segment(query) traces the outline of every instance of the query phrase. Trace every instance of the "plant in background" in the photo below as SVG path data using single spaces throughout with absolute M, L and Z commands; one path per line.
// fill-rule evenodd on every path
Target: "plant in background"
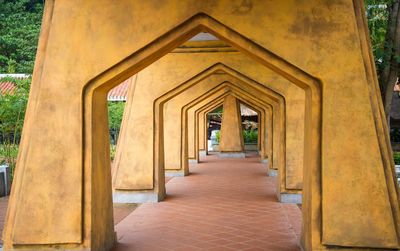
M 396 165 L 400 165 L 400 152 L 394 152 L 393 154 L 394 158 L 394 161 Z
M 125 106 L 125 102 L 119 102 L 111 101 L 113 102 L 108 102 L 108 118 L 109 122 L 110 144 L 110 157 L 112 161 L 114 160 L 116 152 L 116 146 L 118 139 L 119 134 L 122 120 Z
M 116 145 L 114 144 L 110 144 L 110 157 L 112 162 L 115 158 L 116 150 Z
M 16 79 L 8 77 L 0 80 L 2 82 L 12 82 L 15 86 L 15 90 L 6 93 L 0 94 L 0 162 L 6 164 L 10 167 L 11 177 L 13 176 L 18 150 L 18 146 L 20 138 L 25 115 L 29 92 L 29 88 L 31 80 L 30 78 L 22 79 Z
M 388 8 L 388 4 L 390 4 L 391 0 L 367 0 L 365 2 L 366 12 L 371 43 L 377 67 L 381 65 L 384 57 L 385 51 L 384 52 L 386 32 L 388 23 L 388 14 L 389 16 Z
M 125 102 L 118 102 L 112 101 L 114 102 L 108 102 L 108 116 L 109 122 L 110 138 L 110 142 L 112 145 L 116 145 L 117 143 L 118 138 L 122 120 L 125 106 Z
M 37 49 L 37 45 L 42 17 L 44 0 L 0 0 L 0 73 L 14 73 L 18 72 L 23 73 L 32 73 L 33 69 L 34 61 Z
M 216 138 L 216 140 L 219 144 L 221 135 L 219 129 L 218 132 L 217 130 L 215 134 Z
M 390 115 L 392 107 L 392 100 L 394 87 L 400 75 L 400 34 L 399 30 L 400 22 L 400 0 L 366 0 L 366 10 L 369 30 L 377 71 L 384 109 L 389 128 L 390 130 Z
M 258 142 L 258 131 L 256 130 L 243 130 L 243 136 L 245 145 L 246 144 L 253 144 Z

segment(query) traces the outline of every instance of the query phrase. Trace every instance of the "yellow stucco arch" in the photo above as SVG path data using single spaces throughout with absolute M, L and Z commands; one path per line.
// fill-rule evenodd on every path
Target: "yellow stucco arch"
M 107 121 L 102 116 L 106 110 L 105 98 L 108 90 L 150 64 L 198 32 L 205 31 L 215 35 L 305 90 L 307 95 L 306 120 L 310 122 L 305 131 L 306 136 L 305 149 L 307 169 L 304 174 L 303 225 L 303 246 L 305 250 L 390 248 L 399 249 L 399 202 L 388 136 L 368 39 L 362 1 L 328 1 L 286 2 L 252 1 L 252 8 L 244 12 L 232 12 L 230 6 L 238 6 L 237 2 L 222 2 L 211 7 L 209 0 L 194 5 L 194 1 L 168 1 L 179 7 L 176 12 L 169 12 L 167 3 L 156 8 L 149 2 L 122 2 L 103 9 L 104 1 L 74 1 L 46 1 L 46 8 L 36 64 L 19 157 L 7 215 L 4 237 L 4 249 L 73 249 L 108 250 L 114 242 L 111 202 L 111 183 L 106 130 Z M 138 35 L 120 44 L 118 34 L 126 37 L 129 28 L 121 29 L 121 18 L 134 21 Z M 152 13 L 170 15 L 162 23 Z M 302 48 L 303 58 L 299 54 L 293 40 Z M 34 135 L 41 126 L 46 135 Z M 110 23 L 108 17 L 113 14 L 119 19 Z M 66 192 L 66 183 L 74 187 L 74 191 Z M 356 107 L 348 107 L 349 101 L 358 103 Z M 155 158 L 156 171 L 162 161 Z M 76 28 L 65 34 L 65 30 L 71 26 Z M 157 140 L 155 148 L 162 151 Z M 373 195 L 374 203 L 367 200 Z M 345 141 L 358 144 L 345 145 Z M 311 29 L 301 29 L 306 24 Z M 334 129 L 344 129 L 338 134 Z M 141 10 L 133 14 L 129 10 Z M 144 29 L 148 23 L 152 29 Z M 71 121 L 68 125 L 59 121 Z M 336 118 L 335 128 L 331 126 Z M 357 90 L 360 95 L 353 95 Z

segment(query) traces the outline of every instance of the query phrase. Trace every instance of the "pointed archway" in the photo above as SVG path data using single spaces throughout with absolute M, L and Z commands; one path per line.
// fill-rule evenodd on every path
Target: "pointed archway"
M 210 7 L 208 2 L 195 4 L 191 1 L 180 2 L 179 12 L 169 13 L 173 17 L 160 26 L 171 31 L 162 35 L 163 28 L 149 29 L 144 27 L 158 15 L 150 15 L 143 10 L 166 13 L 164 5 L 157 8 L 146 2 L 125 2 L 106 9 L 99 3 L 67 1 L 63 2 L 46 1 L 45 19 L 34 76 L 22 143 L 7 217 L 4 237 L 6 249 L 20 249 L 32 247 L 46 249 L 58 245 L 65 249 L 81 249 L 104 250 L 110 247 L 114 239 L 110 214 L 111 194 L 107 150 L 106 121 L 101 117 L 106 111 L 105 94 L 110 88 L 152 63 L 182 42 L 200 31 L 207 31 L 224 40 L 305 90 L 308 97 L 305 119 L 311 123 L 306 129 L 306 163 L 303 211 L 303 245 L 306 250 L 355 247 L 360 248 L 399 248 L 399 219 L 398 192 L 393 176 L 394 171 L 386 129 L 370 52 L 362 3 L 358 1 L 323 3 L 319 1 L 311 1 L 298 5 L 294 2 L 274 3 L 267 1 L 254 2 L 251 8 L 238 8 L 236 13 L 223 4 Z M 137 21 L 135 28 L 145 36 L 132 47 L 112 41 L 117 30 L 130 31 L 121 27 L 121 19 L 108 23 L 110 15 L 121 16 L 128 6 L 135 10 L 142 9 L 145 15 L 129 15 Z M 291 51 L 291 34 L 296 34 L 303 54 L 310 57 L 306 58 L 287 53 L 286 60 L 266 49 L 268 39 Z M 125 59 L 115 51 L 119 48 L 133 48 L 131 55 Z M 333 114 L 341 117 L 335 127 L 343 129 L 337 136 L 330 125 L 335 119 Z M 311 29 L 303 30 L 297 24 L 300 17 L 306 18 Z M 92 48 L 106 55 L 101 60 L 95 55 L 86 52 Z M 277 8 L 281 11 L 255 15 L 254 10 L 268 10 Z M 101 27 L 108 40 L 94 31 L 92 27 Z M 47 135 L 36 136 L 35 132 L 43 125 Z M 264 26 L 274 27 L 279 34 L 265 32 Z M 341 58 L 350 58 L 350 64 L 340 65 Z M 361 144 L 343 147 L 344 140 Z M 65 192 L 66 183 L 75 188 L 71 192 Z M 373 190 L 373 206 L 367 199 Z M 72 26 L 77 28 L 65 35 L 65 30 Z M 319 37 L 324 46 L 310 39 Z M 284 10 L 286 18 L 276 18 Z M 224 25 L 209 15 L 222 20 L 229 25 Z M 353 195 L 336 200 L 344 193 Z M 352 95 L 364 87 L 361 95 Z M 353 183 L 355 177 L 363 180 L 359 183 Z M 351 108 L 350 100 L 359 104 Z M 337 41 L 346 41 L 339 48 Z M 346 167 L 338 172 L 337 165 Z M 368 158 L 360 154 L 371 152 Z M 59 44 L 64 44 L 65 51 L 60 49 Z M 71 124 L 60 123 L 68 119 Z M 282 40 L 282 34 L 289 34 Z M 349 225 L 353 231 L 346 231 Z M 320 81 L 312 72 L 321 77 Z M 328 96 L 333 94 L 335 101 Z M 76 61 L 78 54 L 82 59 Z M 70 73 L 80 71 L 74 76 Z M 337 38 L 330 39 L 330 34 Z M 356 120 L 354 114 L 360 115 Z

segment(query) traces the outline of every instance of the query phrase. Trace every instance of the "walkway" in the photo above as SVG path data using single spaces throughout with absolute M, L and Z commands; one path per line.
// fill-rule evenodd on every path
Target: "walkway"
M 164 202 L 153 204 L 148 203 L 143 204 L 132 213 L 116 225 L 116 229 L 119 243 L 113 251 L 152 250 L 183 250 L 187 251 L 198 250 L 218 251 L 231 250 L 264 250 L 283 251 L 300 250 L 298 246 L 301 223 L 301 212 L 297 205 L 278 203 L 275 194 L 276 178 L 266 177 L 266 167 L 257 162 L 257 158 L 235 159 L 219 159 L 215 156 L 208 156 L 202 164 L 191 166 L 191 176 L 174 178 L 167 183 L 167 191 L 168 197 Z

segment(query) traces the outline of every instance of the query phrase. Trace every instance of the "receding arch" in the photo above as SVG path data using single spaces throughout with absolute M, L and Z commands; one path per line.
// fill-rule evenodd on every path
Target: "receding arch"
M 184 169 L 188 169 L 188 164 L 187 162 L 189 157 L 187 152 L 188 144 L 188 129 L 187 125 L 188 117 L 188 110 L 203 101 L 208 99 L 212 99 L 211 103 L 212 102 L 216 101 L 219 106 L 221 101 L 221 100 L 228 95 L 232 95 L 241 100 L 246 100 L 242 102 L 251 103 L 251 98 L 256 98 L 246 92 L 247 91 L 242 90 L 235 85 L 230 82 L 231 81 L 227 81 L 222 83 L 222 85 L 217 88 L 215 88 L 215 92 L 211 93 L 207 93 L 207 97 L 203 99 L 194 101 L 187 104 L 182 108 L 182 120 L 181 118 L 182 124 L 182 142 L 181 144 L 182 148 L 181 152 L 183 157 L 181 157 Z M 272 106 L 269 104 L 263 104 L 268 107 L 272 110 Z M 282 140 L 284 139 L 283 135 L 285 132 L 283 129 L 282 134 Z M 224 93 L 218 94 L 220 90 L 223 90 Z M 199 110 L 203 108 L 202 106 Z M 284 109 L 283 107 L 279 109 Z
M 163 130 L 162 127 L 157 126 L 160 122 L 156 121 L 162 121 L 163 112 L 162 106 L 169 100 L 178 95 L 190 87 L 209 77 L 210 76 L 215 73 L 223 73 L 230 77 L 234 78 L 242 84 L 248 86 L 253 85 L 256 90 L 262 91 L 266 95 L 273 100 L 278 103 L 285 104 L 285 98 L 275 90 L 272 88 L 257 82 L 227 66 L 220 63 L 217 63 L 198 74 L 175 88 L 174 88 L 160 97 L 154 102 L 155 120 L 155 131 Z M 281 155 L 284 158 L 280 161 L 280 165 L 285 166 L 284 152 L 285 144 L 283 136 L 281 146 L 282 146 Z M 198 98 L 203 98 L 213 92 L 217 91 L 218 89 L 212 91 Z M 156 171 L 159 169 L 163 169 L 163 167 L 155 167 Z M 157 138 L 157 135 L 155 141 L 159 141 L 163 138 Z M 283 126 L 286 123 L 282 120 Z M 185 171 L 187 173 L 187 166 Z M 191 102 L 197 102 L 199 100 Z M 155 154 L 158 154 L 156 150 Z M 163 135 L 162 131 L 160 134 Z M 268 90 L 266 92 L 263 90 Z
M 200 150 L 203 150 L 203 156 L 208 154 L 207 144 L 207 130 L 206 126 L 207 122 L 207 114 L 217 108 L 222 106 L 222 100 L 214 100 L 196 109 L 194 116 L 194 122 L 195 126 L 194 135 L 194 148 L 195 154 L 194 159 L 200 162 Z M 269 152 L 267 154 L 272 161 L 270 152 L 272 151 L 272 141 L 270 137 L 268 140 L 269 147 L 268 145 Z M 268 127 L 268 132 L 269 138 L 272 134 L 272 130 L 273 126 L 271 122 Z M 273 108 L 269 106 L 270 113 L 268 117 L 270 121 L 272 121 L 273 117 L 271 110 Z M 261 154 L 261 158 L 265 157 L 265 154 Z M 202 148 L 200 149 L 200 144 L 202 141 Z M 260 138 L 264 137 L 259 133 Z M 193 157 L 189 155 L 189 159 Z M 197 107 L 198 105 L 194 106 Z
M 304 177 L 304 182 L 313 184 L 304 188 L 303 204 L 305 209 L 303 213 L 305 237 L 307 241 L 306 246 L 311 246 L 312 234 L 317 232 L 317 236 L 321 236 L 320 224 L 321 216 L 321 200 L 320 165 L 321 143 L 320 139 L 321 129 L 321 81 L 291 64 L 205 14 L 201 13 L 194 16 L 166 34 L 125 59 L 88 82 L 84 89 L 83 107 L 85 134 L 84 147 L 85 147 L 84 170 L 92 170 L 92 163 L 95 158 L 105 162 L 110 158 L 95 155 L 104 151 L 91 148 L 100 145 L 104 147 L 107 140 L 92 138 L 92 131 L 107 131 L 103 124 L 93 124 L 89 131 L 86 125 L 91 125 L 93 118 L 105 113 L 105 104 L 101 105 L 101 100 L 105 100 L 106 94 L 110 89 L 136 73 L 201 31 L 209 32 L 220 39 L 225 41 L 296 85 L 304 89 L 306 93 L 306 111 L 305 120 L 310 123 L 305 129 L 305 165 L 313 175 L 307 173 Z M 312 211 L 307 205 L 312 197 L 307 197 L 313 193 L 312 199 L 320 210 Z M 156 167 L 163 164 L 162 155 L 155 154 L 154 161 Z M 155 152 L 162 151 L 162 143 L 156 141 L 154 145 Z M 154 167 L 155 173 L 161 181 L 164 174 Z M 155 139 L 162 137 L 160 130 L 155 130 Z M 86 155 L 89 151 L 93 156 Z
M 305 117 L 312 120 L 312 128 L 306 128 L 310 141 L 305 143 L 309 167 L 305 175 L 307 179 L 308 199 L 303 212 L 308 212 L 305 227 L 304 248 L 309 249 L 326 249 L 360 247 L 399 248 L 399 221 L 398 192 L 393 175 L 394 171 L 385 124 L 368 42 L 362 1 L 334 2 L 309 1 L 299 4 L 294 2 L 276 3 L 277 12 L 273 3 L 268 1 L 253 1 L 254 8 L 246 13 L 232 13 L 223 3 L 210 8 L 209 3 L 177 2 L 177 12 L 172 12 L 160 30 L 146 29 L 146 24 L 160 22 L 151 15 L 144 16 L 130 15 L 128 20 L 137 21 L 138 27 L 131 31 L 143 31 L 143 38 L 138 40 L 139 46 L 123 46 L 118 50 L 119 44 L 103 37 L 117 38 L 112 34 L 125 35 L 126 27 L 109 27 L 101 7 L 97 8 L 95 3 L 85 3 L 78 7 L 77 1 L 65 1 L 56 3 L 54 17 L 47 24 L 55 27 L 41 36 L 41 53 L 47 52 L 46 58 L 38 58 L 32 93 L 39 100 L 31 99 L 28 111 L 35 112 L 24 125 L 26 135 L 21 152 L 7 218 L 5 237 L 5 247 L 9 249 L 38 244 L 38 248 L 56 243 L 65 248 L 106 248 L 110 245 L 112 231 L 105 232 L 96 222 L 104 223 L 99 194 L 108 194 L 97 184 L 103 184 L 102 159 L 89 155 L 93 152 L 105 150 L 101 147 L 102 139 L 92 142 L 90 137 L 85 143 L 97 148 L 81 147 L 82 131 L 97 132 L 104 129 L 93 122 L 103 123 L 103 120 L 91 120 L 91 114 L 95 118 L 105 110 L 100 107 L 92 108 L 92 104 L 102 105 L 100 87 L 86 104 L 81 98 L 83 83 L 120 60 L 134 71 L 155 59 L 174 42 L 174 25 L 200 12 L 209 13 L 252 39 L 228 34 L 232 30 L 222 25 L 220 31 L 209 19 L 199 24 L 230 40 L 245 51 L 287 77 L 300 82 L 301 78 L 284 66 L 290 62 L 302 68 L 326 81 L 321 89 L 303 81 L 311 99 Z M 43 148 L 43 154 L 34 150 L 40 148 L 41 139 L 33 133 L 43 125 L 55 139 Z M 281 69 L 279 58 L 272 55 L 278 62 L 264 58 L 263 51 L 268 45 L 288 57 Z M 339 106 L 335 109 L 342 117 L 337 127 L 342 130 L 335 139 L 331 106 Z M 104 51 L 104 63 L 98 63 L 102 57 L 85 57 L 85 52 L 95 54 L 106 42 L 111 44 Z M 57 142 L 62 149 L 48 159 L 54 166 L 53 173 L 44 167 L 47 154 L 58 147 Z M 132 2 L 127 1 L 118 8 L 110 8 L 106 13 L 125 17 L 121 7 L 134 6 Z M 136 51 L 136 64 L 121 59 L 129 50 Z M 109 76 L 111 80 L 129 73 L 124 67 L 118 68 Z M 56 124 L 66 118 L 71 120 L 71 125 L 58 133 Z M 53 220 L 60 215 L 75 219 L 69 222 L 60 220 L 55 224 L 41 219 L 48 217 Z M 73 161 L 64 165 L 63 158 L 71 146 L 78 146 L 71 153 Z M 41 208 L 42 200 L 34 200 L 48 190 L 48 206 Z M 370 206 L 364 196 L 369 198 L 369 192 L 374 189 L 377 194 L 374 205 Z M 76 191 L 64 194 L 63 184 L 72 181 Z M 352 140 L 361 145 L 343 149 L 340 143 Z M 67 197 L 63 201 L 68 207 L 58 207 L 56 200 L 61 193 Z M 60 35 L 69 25 L 75 26 L 70 37 Z M 134 2 L 152 14 L 151 5 L 146 2 Z M 354 191 L 361 196 L 348 196 L 338 201 L 337 196 Z M 280 47 L 289 51 L 303 48 L 307 58 L 301 57 L 303 52 L 283 52 Z M 149 52 L 148 37 L 157 39 L 152 43 L 154 55 Z M 89 110 L 86 122 L 86 130 L 81 128 L 85 110 Z M 350 100 L 360 102 L 357 108 L 346 106 Z M 346 167 L 346 172 L 336 173 L 336 164 Z M 89 154 L 87 162 L 79 161 L 82 152 Z M 369 159 L 357 153 L 372 150 Z M 363 184 L 351 184 L 355 177 L 363 179 Z M 259 55 L 252 40 L 262 44 Z M 305 35 L 298 31 L 305 25 L 310 28 Z M 324 123 L 322 129 L 322 93 L 324 100 Z M 71 54 L 83 51 L 82 61 Z M 176 39 L 188 35 L 192 31 L 189 26 L 188 33 L 177 34 Z M 45 105 L 54 106 L 58 112 L 46 110 Z M 254 12 L 262 9 L 275 11 L 272 16 L 263 11 Z M 345 232 L 348 225 L 354 226 L 354 231 Z M 99 24 L 104 24 L 104 29 L 92 29 Z M 84 17 L 87 12 L 98 19 Z M 351 96 L 357 90 L 363 95 Z M 26 222 L 32 222 L 31 227 L 26 229 Z M 161 5 L 158 14 L 167 8 Z M 359 111 L 360 118 L 351 118 Z M 173 30 L 162 37 L 161 32 Z M 321 25 L 327 29 L 321 34 Z M 41 180 L 43 174 L 50 179 Z M 54 66 L 65 59 L 66 63 Z M 298 22 L 300 17 L 308 22 Z M 33 219 L 31 209 L 36 209 Z M 59 175 L 61 179 L 55 179 L 53 175 Z M 64 45 L 65 50 L 60 50 L 60 45 Z M 335 12 L 336 7 L 344 11 Z M 364 169 L 358 169 L 359 162 Z M 74 76 L 70 72 L 80 72 Z M 52 93 L 57 88 L 60 93 Z M 323 142 L 324 152 L 320 149 Z M 36 182 L 38 189 L 31 183 Z M 96 38 L 103 42 L 96 43 Z
M 222 106 L 222 99 L 218 98 L 198 108 L 195 112 L 195 116 L 194 120 L 195 128 L 199 129 L 194 131 L 195 155 L 196 160 L 200 161 L 199 152 L 199 144 L 201 140 L 206 141 L 207 135 L 207 129 L 205 125 L 207 123 L 207 119 L 205 115 L 203 121 L 200 120 L 200 114 L 207 114 L 218 107 Z M 263 137 L 265 141 L 264 134 L 268 131 L 267 136 L 268 134 L 268 153 L 262 152 L 261 159 L 265 157 L 266 153 L 272 164 L 272 139 L 271 141 L 272 135 L 272 122 L 267 126 L 266 120 L 271 121 L 273 120 L 272 106 L 270 105 L 263 111 L 261 111 L 261 108 L 256 109 L 252 107 L 258 114 L 260 116 L 259 121 L 259 125 L 260 131 L 259 135 L 260 137 L 259 139 L 261 142 Z M 203 130 L 204 130 L 202 137 L 200 137 L 200 124 L 203 124 L 204 126 Z M 204 142 L 205 151 L 208 152 L 207 146 L 208 142 Z M 265 151 L 265 143 L 259 147 L 263 151 Z M 251 107 L 248 103 L 244 102 L 239 98 L 237 98 L 250 107 Z M 267 115 L 263 113 L 269 113 Z

